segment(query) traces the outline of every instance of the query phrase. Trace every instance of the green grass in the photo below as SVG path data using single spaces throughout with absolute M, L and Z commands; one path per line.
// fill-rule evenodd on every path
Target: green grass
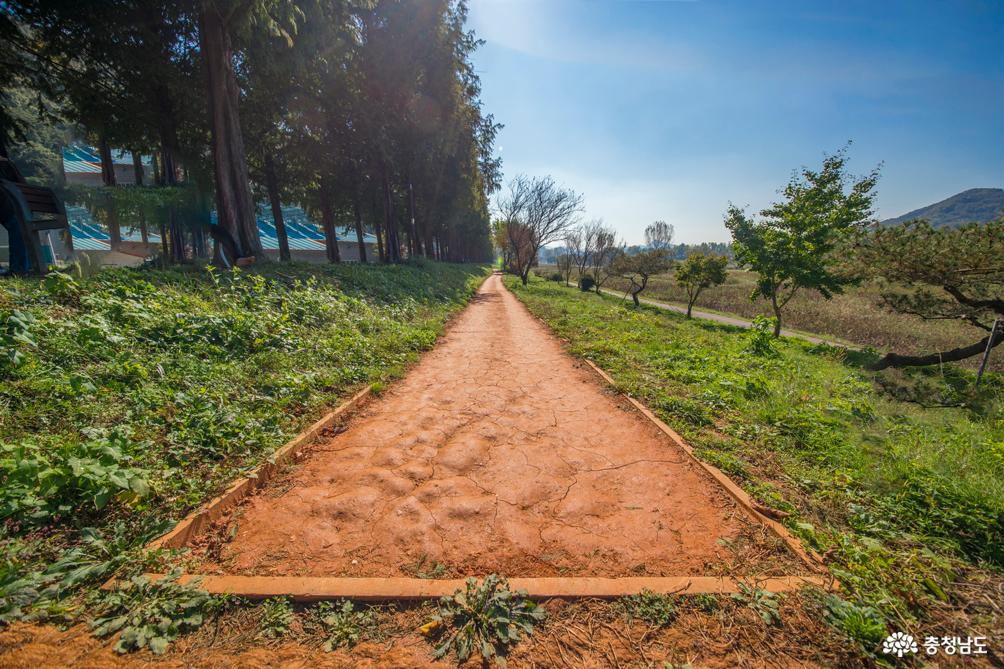
M 113 269 L 83 279 L 5 280 L 0 288 L 0 447 L 0 621 L 30 615 L 72 615 L 72 596 L 125 565 L 134 571 L 143 567 L 138 547 L 195 506 L 225 488 L 229 481 L 256 465 L 323 412 L 364 385 L 394 378 L 434 342 L 448 317 L 465 305 L 486 273 L 487 267 L 425 263 L 400 266 L 266 264 L 251 272 L 221 272 L 194 267 L 173 270 Z
M 784 338 L 773 345 L 773 353 L 754 354 L 756 334 L 643 306 L 638 310 L 612 298 L 589 294 L 536 278 L 525 289 L 509 276 L 505 284 L 537 315 L 568 341 L 571 353 L 591 359 L 612 374 L 621 389 L 638 397 L 687 438 L 701 458 L 723 469 L 762 503 L 792 513 L 785 522 L 807 545 L 828 556 L 830 571 L 840 579 L 847 596 L 873 607 L 905 627 L 938 616 L 943 609 L 964 607 L 962 590 L 953 588 L 955 581 L 999 578 L 1004 562 L 1004 378 L 990 374 L 978 394 L 972 391 L 972 372 L 950 368 L 875 375 L 861 366 L 870 356 Z M 956 407 L 925 408 L 916 402 L 899 401 L 905 387 L 916 397 L 945 400 Z M 978 625 L 983 605 L 969 611 Z

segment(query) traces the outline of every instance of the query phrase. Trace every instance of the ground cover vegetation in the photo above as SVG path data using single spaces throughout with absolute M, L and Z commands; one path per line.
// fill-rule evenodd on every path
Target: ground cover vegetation
M 43 280 L 15 279 L 0 285 L 0 523 L 0 620 L 78 620 L 91 610 L 102 611 L 101 633 L 134 629 L 118 643 L 123 648 L 158 647 L 197 623 L 193 607 L 176 600 L 195 597 L 187 586 L 173 585 L 159 605 L 153 601 L 161 586 L 135 580 L 117 599 L 87 603 L 88 593 L 111 574 L 130 577 L 147 568 L 170 566 L 157 555 L 146 555 L 140 547 L 192 508 L 224 489 L 228 482 L 257 465 L 312 420 L 367 383 L 382 382 L 401 373 L 420 351 L 431 347 L 448 317 L 464 305 L 485 275 L 486 267 L 425 262 L 390 266 L 267 264 L 254 271 L 223 271 L 210 267 L 111 269 L 84 278 L 74 273 L 52 273 Z M 273 602 L 266 636 L 288 623 L 280 603 Z M 149 602 L 150 611 L 134 611 L 138 599 Z M 180 622 L 163 622 L 175 614 Z
M 693 444 L 699 457 L 721 468 L 766 507 L 774 509 L 793 533 L 819 554 L 842 587 L 841 594 L 816 601 L 813 615 L 852 639 L 862 658 L 876 654 L 879 631 L 899 629 L 923 636 L 924 630 L 981 630 L 989 636 L 1002 628 L 1001 611 L 993 603 L 1004 580 L 1004 378 L 990 373 L 976 392 L 972 372 L 957 367 L 871 370 L 866 367 L 879 356 L 772 336 L 769 320 L 749 331 L 698 320 L 643 305 L 639 308 L 613 298 L 574 290 L 562 283 L 533 279 L 527 287 L 508 277 L 505 284 L 564 340 L 573 354 L 589 358 L 612 374 L 621 389 L 642 400 Z M 774 623 L 777 601 L 761 593 L 746 590 L 737 598 Z M 953 400 L 927 409 L 915 400 L 917 393 Z M 905 401 L 897 390 L 905 386 L 917 391 Z
M 466 3 L 446 0 L 384 0 L 362 3 L 328 0 L 227 2 L 186 0 L 160 4 L 136 0 L 77 4 L 51 0 L 17 0 L 0 5 L 0 84 L 0 157 L 9 157 L 36 183 L 56 187 L 65 199 L 79 199 L 108 227 L 112 246 L 119 244 L 120 230 L 150 227 L 163 235 L 166 256 L 175 261 L 207 254 L 209 233 L 227 259 L 263 257 L 255 203 L 267 200 L 272 210 L 282 260 L 291 257 L 280 202 L 301 204 L 323 224 L 329 261 L 340 261 L 335 227 L 349 226 L 361 245 L 365 230 L 376 235 L 379 259 L 388 262 L 419 256 L 454 261 L 491 261 L 487 198 L 500 186 L 501 164 L 492 147 L 500 125 L 481 108 L 479 80 L 470 59 L 479 42 L 465 27 Z M 99 149 L 103 188 L 85 198 L 75 190 L 62 190 L 61 147 L 72 141 L 85 141 Z M 133 152 L 135 178 L 120 184 L 112 162 L 114 148 Z M 147 190 L 183 189 L 184 194 L 160 196 L 161 207 L 151 213 Z M 197 204 L 197 215 L 171 205 L 180 200 Z M 219 225 L 207 226 L 214 205 Z M 145 169 L 138 155 L 155 157 Z

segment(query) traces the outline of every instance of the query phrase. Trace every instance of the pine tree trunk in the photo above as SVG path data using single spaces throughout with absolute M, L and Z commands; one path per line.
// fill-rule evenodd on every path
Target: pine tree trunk
M 355 222 L 355 228 L 357 237 L 359 261 L 364 264 L 367 262 L 367 257 L 360 204 L 359 201 L 358 191 L 353 196 L 353 210 Z
M 415 200 L 413 184 L 409 176 L 408 183 L 409 209 L 410 231 L 414 256 L 425 255 L 418 232 L 416 223 L 415 206 Z
M 132 153 L 135 185 L 142 186 L 144 181 L 144 170 L 142 164 L 142 158 L 138 151 L 134 149 Z
M 384 212 L 385 226 L 387 230 L 387 249 L 388 261 L 392 263 L 396 263 L 400 262 L 400 249 L 397 236 L 396 224 L 393 218 L 393 210 L 392 195 L 389 181 L 385 175 L 383 178 Z
M 113 186 L 117 185 L 111 153 L 110 145 L 103 135 L 99 140 L 99 152 L 101 163 L 101 171 L 102 181 L 105 186 Z
M 340 252 L 338 246 L 336 229 L 330 195 L 327 188 L 327 184 L 322 184 L 319 195 L 321 209 L 322 223 L 325 238 L 326 256 L 328 261 L 334 263 L 341 263 Z
M 270 155 L 266 152 L 264 162 L 266 185 L 279 247 L 279 261 L 287 262 L 291 260 L 288 238 L 284 222 L 280 195 L 273 161 Z
M 205 0 L 200 15 L 200 45 L 206 68 L 218 220 L 222 229 L 231 235 L 242 257 L 261 257 L 263 253 L 257 227 L 254 202 L 251 194 L 245 153 L 238 112 L 238 90 L 233 67 L 233 55 L 229 32 L 219 11 L 210 0 Z
M 383 233 L 379 215 L 377 212 L 378 209 L 377 198 L 375 191 L 371 191 L 372 199 L 372 211 L 375 224 L 375 233 L 377 238 L 378 254 L 379 261 L 382 263 L 387 263 L 386 251 L 383 240 Z

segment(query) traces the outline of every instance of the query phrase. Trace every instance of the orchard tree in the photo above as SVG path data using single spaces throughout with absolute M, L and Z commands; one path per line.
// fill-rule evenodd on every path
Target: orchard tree
M 623 253 L 617 256 L 612 262 L 611 272 L 615 275 L 625 278 L 630 282 L 629 292 L 635 305 L 640 306 L 639 295 L 645 290 L 651 277 L 668 271 L 672 264 L 667 248 L 654 248 L 632 255 Z
M 996 338 L 990 343 L 995 320 L 1004 320 L 1004 216 L 998 220 L 981 225 L 974 223 L 955 228 L 946 227 L 936 228 L 921 220 L 890 227 L 877 227 L 858 241 L 851 261 L 864 277 L 881 279 L 885 285 L 882 294 L 883 302 L 894 311 L 918 316 L 926 320 L 961 321 L 988 334 L 972 344 L 945 351 L 916 356 L 889 353 L 875 363 L 873 369 L 929 365 L 958 361 L 984 353 L 989 343 L 992 348 L 1004 341 L 1004 330 L 998 325 Z
M 593 280 L 593 288 L 599 294 L 603 285 L 614 273 L 614 263 L 618 257 L 624 254 L 622 246 L 617 239 L 616 231 L 599 221 L 590 224 L 591 229 L 588 233 L 589 241 L 587 258 L 589 274 Z
M 783 191 L 783 200 L 761 211 L 759 220 L 747 215 L 743 209 L 730 204 L 724 223 L 732 234 L 735 257 L 739 264 L 748 267 L 759 275 L 751 299 L 761 296 L 770 302 L 775 319 L 774 336 L 780 336 L 783 309 L 798 291 L 804 289 L 817 290 L 826 300 L 842 290 L 853 279 L 837 268 L 838 252 L 842 244 L 872 221 L 878 167 L 867 175 L 854 180 L 846 171 L 846 148 L 826 157 L 820 170 L 805 168 L 794 175 Z
M 701 253 L 695 253 L 689 256 L 676 267 L 675 276 L 676 282 L 686 290 L 688 297 L 686 317 L 692 318 L 692 309 L 700 294 L 704 289 L 724 283 L 727 276 L 728 257 L 709 255 Z
M 582 196 L 570 189 L 560 186 L 550 177 L 530 177 L 519 175 L 512 180 L 506 193 L 498 199 L 499 217 L 504 225 L 506 240 L 513 272 L 520 276 L 523 285 L 527 285 L 530 270 L 541 248 L 550 243 L 563 239 L 574 224 L 577 216 L 582 210 Z

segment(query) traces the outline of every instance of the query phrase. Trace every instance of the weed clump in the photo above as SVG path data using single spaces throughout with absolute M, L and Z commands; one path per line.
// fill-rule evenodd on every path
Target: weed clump
M 294 619 L 292 607 L 288 599 L 284 597 L 273 597 L 265 600 L 261 606 L 262 617 L 258 627 L 258 633 L 260 637 L 268 639 L 277 639 L 287 634 Z
M 371 609 L 357 610 L 351 601 L 346 600 L 334 605 L 330 602 L 323 602 L 318 605 L 316 612 L 317 619 L 326 637 L 323 647 L 325 651 L 329 652 L 337 648 L 354 646 L 365 636 L 372 633 L 376 626 L 376 617 Z
M 124 586 L 103 595 L 98 604 L 99 617 L 92 622 L 93 631 L 96 636 L 105 637 L 118 632 L 122 632 L 114 647 L 117 652 L 124 653 L 147 648 L 156 654 L 163 654 L 171 642 L 180 635 L 198 629 L 203 623 L 207 614 L 222 601 L 200 590 L 193 584 L 183 585 L 177 582 L 181 571 L 175 570 L 157 582 L 144 575 L 136 576 L 126 582 Z
M 676 598 L 672 595 L 653 592 L 645 589 L 639 594 L 626 597 L 621 600 L 621 605 L 628 616 L 633 619 L 638 619 L 661 627 L 670 625 L 676 619 L 677 613 Z
M 535 625 L 545 620 L 545 611 L 527 598 L 526 591 L 511 592 L 505 579 L 496 575 L 489 575 L 480 583 L 474 578 L 467 579 L 465 590 L 458 590 L 451 596 L 441 598 L 436 616 L 420 630 L 426 635 L 439 637 L 434 652 L 435 658 L 441 658 L 454 651 L 459 662 L 466 662 L 476 651 L 486 663 L 492 661 L 502 667 L 506 666 L 505 655 L 520 641 L 523 633 L 532 635 Z

